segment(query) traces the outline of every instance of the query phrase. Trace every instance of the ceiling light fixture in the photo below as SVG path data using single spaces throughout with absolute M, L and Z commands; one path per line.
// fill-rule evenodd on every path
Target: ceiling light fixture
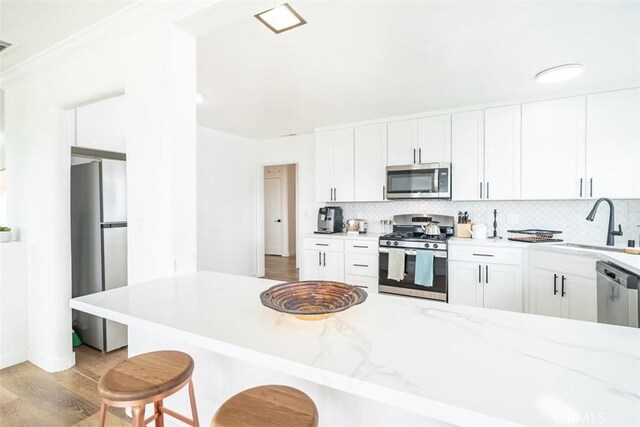
M 298 27 L 307 23 L 289 4 L 286 3 L 255 15 L 254 16 L 275 33 L 278 34 L 291 29 Z
M 574 63 L 570 64 L 565 64 L 549 68 L 538 73 L 535 77 L 536 81 L 543 84 L 561 82 L 575 77 L 581 74 L 584 68 L 582 64 Z

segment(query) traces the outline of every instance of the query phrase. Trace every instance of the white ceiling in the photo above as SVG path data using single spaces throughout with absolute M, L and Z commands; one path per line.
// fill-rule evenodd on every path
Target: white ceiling
M 640 81 L 640 2 L 520 1 L 485 2 L 379 1 L 290 1 L 291 5 L 307 20 L 308 24 L 280 35 L 274 34 L 251 15 L 266 9 L 263 2 L 247 11 L 247 2 L 227 2 L 217 8 L 218 23 L 213 18 L 210 28 L 217 29 L 198 38 L 198 91 L 204 95 L 206 101 L 198 107 L 198 124 L 250 138 L 265 139 L 291 133 L 309 133 L 315 127 L 501 101 Z M 586 72 L 574 80 L 553 85 L 539 85 L 532 79 L 536 73 L 551 66 L 571 62 L 584 63 Z M 197 30 L 202 33 L 201 21 Z
M 14 44 L 0 55 L 0 73 L 22 62 L 55 44 L 88 28 L 127 6 L 133 4 L 136 0 L 42 0 L 38 1 L 26 0 L 0 0 L 0 40 Z

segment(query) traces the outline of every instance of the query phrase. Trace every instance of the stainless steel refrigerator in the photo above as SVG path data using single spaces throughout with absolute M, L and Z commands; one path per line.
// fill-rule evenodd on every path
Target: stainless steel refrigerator
M 77 297 L 127 285 L 127 246 L 126 165 L 125 161 L 103 159 L 99 160 L 86 159 L 84 163 L 71 165 L 71 223 L 72 255 L 72 296 Z M 84 343 L 106 352 L 127 346 L 127 329 L 125 325 L 73 310 L 73 328 Z

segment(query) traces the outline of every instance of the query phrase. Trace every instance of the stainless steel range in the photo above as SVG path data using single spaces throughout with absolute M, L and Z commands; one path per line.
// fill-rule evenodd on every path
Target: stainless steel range
M 454 218 L 449 216 L 422 214 L 411 214 L 407 215 L 396 215 L 393 219 L 393 233 L 380 237 L 379 242 L 379 261 L 378 288 L 379 292 L 410 296 L 443 301 L 447 302 L 447 260 L 448 256 L 447 245 L 447 239 L 454 234 Z M 432 251 L 434 256 L 433 261 L 433 275 L 432 286 L 427 286 L 416 284 L 416 259 L 419 251 Z M 394 250 L 404 250 L 404 277 L 400 280 L 389 278 L 389 251 Z

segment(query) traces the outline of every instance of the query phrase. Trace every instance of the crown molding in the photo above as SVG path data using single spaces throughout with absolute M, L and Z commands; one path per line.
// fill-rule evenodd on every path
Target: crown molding
M 171 24 L 209 8 L 224 0 L 168 0 L 164 1 L 140 0 L 117 12 L 76 34 L 53 45 L 48 48 L 0 73 L 0 89 L 6 89 L 21 81 L 90 50 L 96 46 L 121 37 L 141 29 L 149 25 L 161 23 Z

